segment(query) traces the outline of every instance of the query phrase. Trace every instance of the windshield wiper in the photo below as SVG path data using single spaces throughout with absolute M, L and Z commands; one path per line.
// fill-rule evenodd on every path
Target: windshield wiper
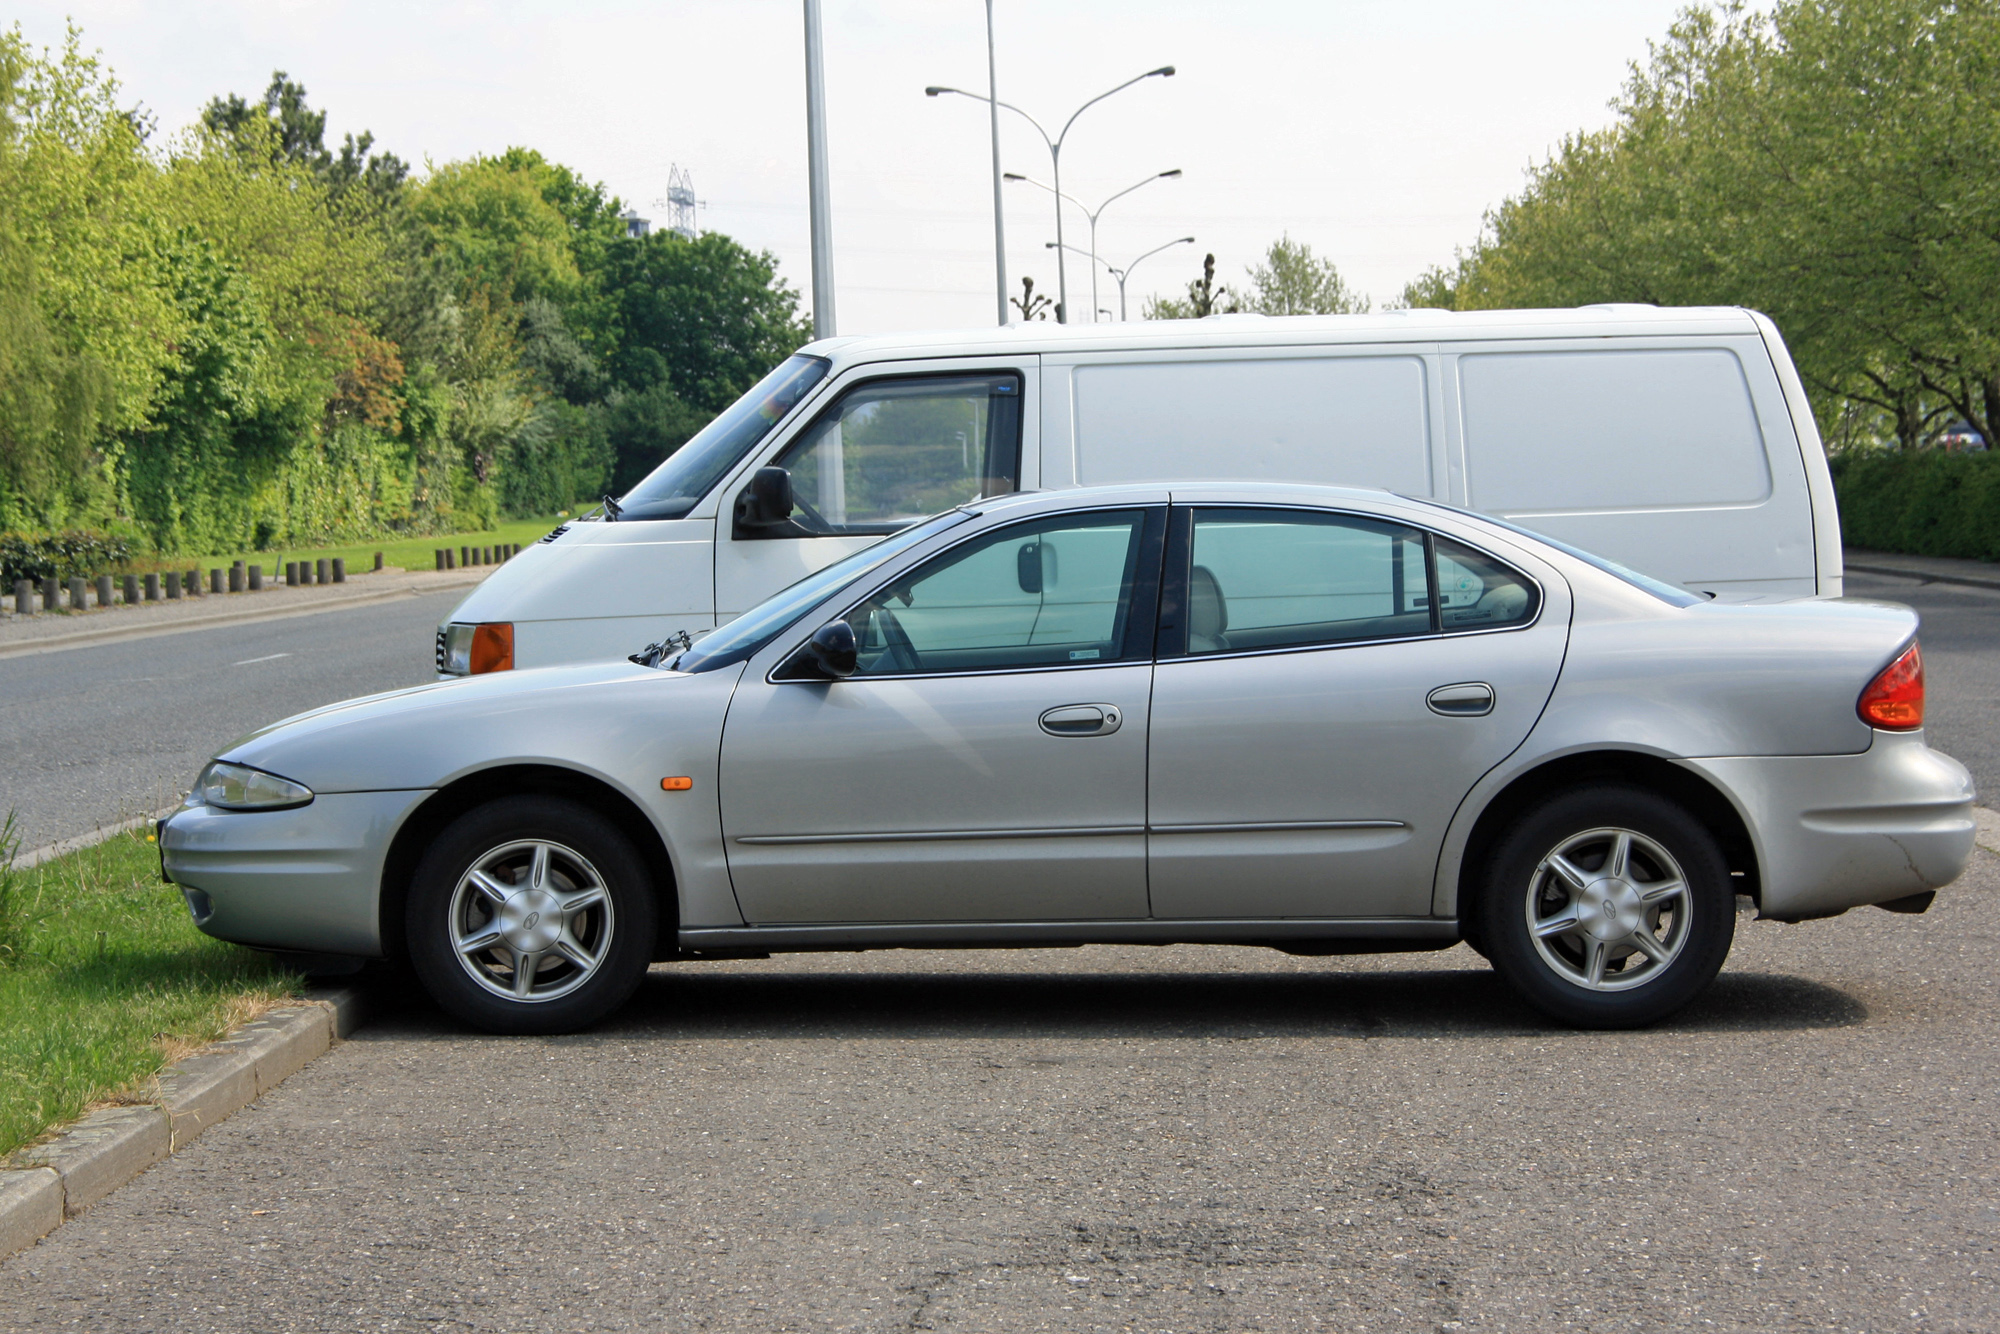
M 659 668 L 670 653 L 676 657 L 691 647 L 692 639 L 689 632 L 684 629 L 675 632 L 662 640 L 648 645 L 639 653 L 629 656 L 628 660 L 636 664 L 650 668 Z
M 623 506 L 612 496 L 607 494 L 602 497 L 601 504 L 609 519 L 615 521 L 623 514 Z

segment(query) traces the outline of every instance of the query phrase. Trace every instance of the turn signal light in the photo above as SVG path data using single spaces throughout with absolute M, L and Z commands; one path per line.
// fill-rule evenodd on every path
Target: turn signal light
M 1919 644 L 1913 641 L 1907 649 L 1877 675 L 1860 696 L 1857 707 L 1860 718 L 1873 727 L 1893 731 L 1911 731 L 1923 726 L 1925 694 L 1923 667 Z
M 671 776 L 662 778 L 660 784 L 663 791 L 686 791 L 692 789 L 693 783 L 691 776 Z
M 469 654 L 468 669 L 470 675 L 510 670 L 514 667 L 514 626 L 510 623 L 480 623 L 474 627 Z

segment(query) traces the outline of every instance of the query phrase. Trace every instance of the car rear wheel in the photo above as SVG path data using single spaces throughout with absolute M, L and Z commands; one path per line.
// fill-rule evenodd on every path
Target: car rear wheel
M 412 965 L 427 991 L 451 1014 L 487 1031 L 518 1034 L 566 1033 L 592 1024 L 622 1005 L 638 986 L 652 953 L 657 913 L 645 865 L 616 825 L 579 804 L 558 798 L 519 796 L 491 802 L 460 817 L 435 840 L 418 867 L 408 905 L 406 928 Z
M 1685 809 L 1648 791 L 1625 787 L 1596 787 L 1561 793 L 1528 812 L 1500 843 L 1486 877 L 1479 906 L 1479 936 L 1495 968 L 1531 1005 L 1561 1022 L 1587 1028 L 1627 1028 L 1649 1024 L 1681 1008 L 1713 981 L 1734 939 L 1735 896 L 1726 861 L 1714 838 Z

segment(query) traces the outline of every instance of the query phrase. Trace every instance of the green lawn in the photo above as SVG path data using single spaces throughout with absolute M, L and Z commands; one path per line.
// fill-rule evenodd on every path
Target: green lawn
M 372 569 L 373 552 L 383 552 L 385 565 L 424 570 L 434 569 L 434 550 L 446 547 L 532 543 L 564 520 L 558 516 L 509 521 L 484 532 L 376 539 L 344 545 L 288 548 L 276 551 L 248 551 L 206 556 L 142 557 L 129 564 L 134 572 L 167 571 L 226 569 L 236 560 L 263 566 L 267 580 L 281 575 L 287 561 L 343 558 L 351 574 Z
M 294 992 L 302 980 L 259 954 L 206 937 L 195 929 L 176 889 L 160 880 L 155 846 L 142 829 L 27 870 L 7 870 L 6 852 L 0 850 L 0 1154 L 8 1153 L 51 1127 L 79 1116 L 92 1105 L 138 1089 L 165 1064 Z

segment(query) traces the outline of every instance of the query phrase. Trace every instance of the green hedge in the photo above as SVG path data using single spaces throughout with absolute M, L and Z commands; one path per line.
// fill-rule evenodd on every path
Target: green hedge
M 1952 453 L 1928 451 L 1841 454 L 1831 460 L 1844 541 L 1849 546 L 1912 554 L 2000 561 L 2000 452 Z
M 10 588 L 15 580 L 100 574 L 131 559 L 130 545 L 123 538 L 88 532 L 64 532 L 37 536 L 0 533 L 0 588 Z

